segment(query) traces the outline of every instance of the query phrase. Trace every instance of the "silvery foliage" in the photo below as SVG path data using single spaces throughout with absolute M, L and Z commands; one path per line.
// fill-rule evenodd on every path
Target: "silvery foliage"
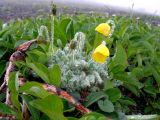
M 99 85 L 103 85 L 104 81 L 108 79 L 107 67 L 107 63 L 101 64 L 94 62 L 91 57 L 91 52 L 88 56 L 84 51 L 85 41 L 85 37 L 84 33 L 80 32 L 78 32 L 77 34 L 76 32 L 74 39 L 62 49 L 57 50 L 57 51 L 53 57 L 52 62 L 53 64 L 57 64 L 60 66 L 61 70 L 61 78 L 62 82 L 61 83 L 61 87 L 71 92 L 74 91 L 80 91 L 87 88 L 90 91 L 96 91 L 100 89 Z

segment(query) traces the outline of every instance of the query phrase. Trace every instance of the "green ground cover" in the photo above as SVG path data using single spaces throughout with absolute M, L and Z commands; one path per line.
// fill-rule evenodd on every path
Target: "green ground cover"
M 69 120 L 105 120 L 106 118 L 119 119 L 123 120 L 127 114 L 160 114 L 160 85 L 160 27 L 152 25 L 143 21 L 144 18 L 139 20 L 134 18 L 114 16 L 114 17 L 78 15 L 74 16 L 63 15 L 65 16 L 55 17 L 54 20 L 49 16 L 33 18 L 34 19 L 26 19 L 8 22 L 5 26 L 1 20 L 0 23 L 0 81 L 2 84 L 9 57 L 14 51 L 17 46 L 29 40 L 36 39 L 41 39 L 47 41 L 47 44 L 32 45 L 26 53 L 26 57 L 24 61 L 20 61 L 14 62 L 17 66 L 16 72 L 13 72 L 10 77 L 9 88 L 11 93 L 13 107 L 4 105 L 5 99 L 5 91 L 0 93 L 0 113 L 18 116 L 17 119 L 22 119 L 22 106 L 26 104 L 30 114 L 29 115 L 30 119 L 37 120 L 51 119 L 56 120 L 68 119 Z M 75 107 L 66 101 L 55 95 L 51 95 L 47 92 L 43 90 L 37 82 L 42 83 L 46 83 L 55 85 L 67 91 L 85 106 L 95 112 L 85 115 L 83 115 L 75 109 Z M 105 64 L 105 66 L 101 66 L 96 63 L 92 63 L 91 52 L 104 40 L 110 52 L 110 55 Z M 105 37 L 95 31 L 96 26 L 101 23 L 107 22 L 108 20 L 112 20 L 115 25 L 114 31 L 110 37 Z M 82 84 L 87 85 L 87 79 L 81 76 L 81 72 L 85 73 L 86 77 L 95 68 L 103 81 L 102 85 L 89 84 L 85 89 Z M 84 40 L 84 44 L 81 55 L 75 52 L 75 59 L 72 61 L 69 54 L 73 54 L 72 47 L 76 46 L 82 39 Z M 27 79 L 27 83 L 21 87 L 17 87 L 17 75 L 23 76 Z M 74 81 L 79 80 L 83 80 L 77 85 L 72 79 L 75 74 Z M 71 49 L 68 53 L 65 51 L 66 45 Z M 53 57 L 59 54 L 60 48 L 63 54 L 59 55 L 61 57 Z M 82 32 L 76 39 L 75 36 L 77 32 Z M 102 71 L 108 75 L 104 78 Z M 64 61 L 66 61 L 66 65 L 59 61 Z M 71 72 L 65 74 L 66 70 Z M 83 67 L 83 60 L 86 62 Z M 90 67 L 86 68 L 86 63 Z M 86 92 L 86 97 L 82 94 Z M 78 62 L 80 67 L 77 67 Z M 84 39 L 81 37 L 84 35 Z M 76 73 L 72 71 L 78 71 Z M 95 86 L 96 88 L 92 90 Z M 22 94 L 24 92 L 27 94 Z

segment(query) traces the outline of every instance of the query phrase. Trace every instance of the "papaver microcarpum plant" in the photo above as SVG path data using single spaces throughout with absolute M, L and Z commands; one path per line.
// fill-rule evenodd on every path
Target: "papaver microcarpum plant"
M 62 83 L 61 87 L 71 92 L 72 91 L 80 91 L 86 88 L 89 88 L 89 91 L 96 91 L 100 89 L 100 86 L 103 86 L 104 81 L 108 80 L 107 65 L 106 59 L 102 61 L 105 62 L 102 64 L 97 62 L 92 59 L 91 55 L 92 51 L 90 54 L 86 54 L 85 51 L 85 34 L 81 32 L 77 32 L 79 33 L 76 33 L 74 39 L 62 49 L 57 50 L 57 51 L 53 57 L 52 59 L 52 63 L 60 65 L 61 71 Z

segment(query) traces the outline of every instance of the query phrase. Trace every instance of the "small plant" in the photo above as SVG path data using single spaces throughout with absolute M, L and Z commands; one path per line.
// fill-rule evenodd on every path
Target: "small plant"
M 58 50 L 53 57 L 52 62 L 53 64 L 57 64 L 60 65 L 62 76 L 61 75 L 62 83 L 62 88 L 66 89 L 71 92 L 76 91 L 80 91 L 84 89 L 88 89 L 88 91 L 96 91 L 100 90 L 100 86 L 103 86 L 104 82 L 108 79 L 107 66 L 107 62 L 103 64 L 100 64 L 93 61 L 90 54 L 88 56 L 84 51 L 85 41 L 85 37 L 84 33 L 78 32 L 70 43 L 66 45 L 63 49 L 64 50 L 60 49 Z

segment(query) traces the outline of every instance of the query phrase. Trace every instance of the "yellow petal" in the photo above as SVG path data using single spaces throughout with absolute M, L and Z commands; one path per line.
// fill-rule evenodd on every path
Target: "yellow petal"
M 109 25 L 110 24 L 104 23 L 102 23 L 98 25 L 95 29 L 96 31 L 104 35 L 104 36 L 108 36 L 110 33 L 110 29 L 111 29 Z
M 98 46 L 95 50 L 92 55 L 92 59 L 96 62 L 101 63 L 105 63 L 107 58 L 108 56 L 109 58 L 109 53 L 110 55 L 109 50 L 105 45 L 102 44 Z

